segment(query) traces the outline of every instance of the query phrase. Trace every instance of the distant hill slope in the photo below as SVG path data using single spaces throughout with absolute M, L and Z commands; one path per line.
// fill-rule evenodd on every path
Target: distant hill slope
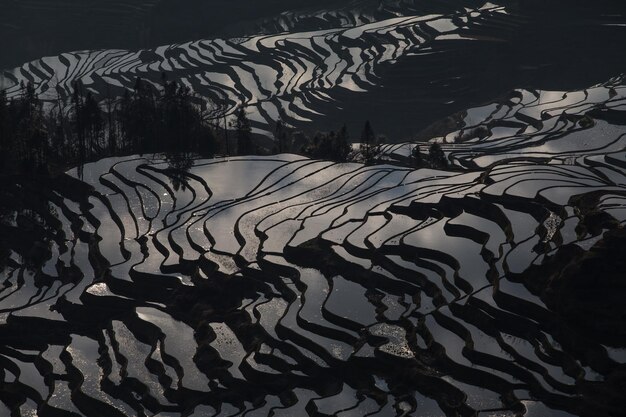
M 108 48 L 136 49 L 217 36 L 222 37 L 246 36 L 280 29 L 285 21 L 298 21 L 298 26 L 316 29 L 327 26 L 325 19 L 311 16 L 346 9 L 354 10 L 355 14 L 377 11 L 381 18 L 390 17 L 387 7 L 394 13 L 414 10 L 413 5 L 416 1 L 361 0 L 357 1 L 333 0 L 171 0 L 103 0 L 93 1 L 33 0 L 26 1 L 0 0 L 0 38 L 5 46 L 0 57 L 0 68 L 10 67 L 46 55 L 53 55 L 76 50 Z M 429 12 L 448 11 L 455 7 L 449 4 L 466 5 L 473 8 L 482 5 L 486 1 L 468 0 L 449 2 L 439 1 L 429 3 Z M 274 25 L 270 22 L 281 20 L 283 24 Z
M 240 102 L 247 106 L 256 132 L 269 134 L 278 117 L 295 127 L 309 131 L 335 129 L 346 122 L 351 132 L 359 132 L 367 118 L 378 132 L 387 134 L 395 142 L 409 139 L 437 119 L 500 96 L 515 88 L 574 90 L 605 81 L 626 71 L 626 55 L 618 53 L 626 36 L 626 15 L 578 7 L 559 9 L 533 8 L 508 3 L 504 6 L 477 3 L 479 7 L 469 8 L 462 1 L 418 7 L 412 2 L 356 2 L 322 12 L 319 8 L 284 13 L 250 23 L 248 30 L 261 35 L 209 38 L 139 50 L 125 49 L 92 50 L 42 58 L 0 74 L 0 85 L 9 89 L 9 94 L 19 94 L 19 82 L 32 82 L 45 97 L 56 102 L 57 94 L 66 99 L 71 95 L 73 81 L 80 80 L 99 97 L 122 95 L 140 76 L 158 84 L 163 73 L 189 86 L 200 95 L 222 102 L 230 114 Z

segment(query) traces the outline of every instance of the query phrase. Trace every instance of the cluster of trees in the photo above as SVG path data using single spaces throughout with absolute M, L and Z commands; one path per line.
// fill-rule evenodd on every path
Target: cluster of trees
M 22 165 L 27 163 L 36 166 L 47 159 L 49 150 L 48 141 L 50 137 L 48 130 L 49 121 L 45 116 L 33 89 L 30 85 L 24 89 L 23 96 L 15 100 L 8 100 L 4 91 L 0 92 L 0 172 L 9 165 L 14 164 Z
M 182 172 L 192 164 L 191 155 L 212 156 L 218 149 L 225 154 L 301 153 L 316 159 L 326 159 L 338 161 L 357 160 L 367 163 L 375 163 L 379 153 L 378 146 L 387 140 L 381 136 L 376 136 L 369 121 L 365 123 L 360 139 L 360 147 L 353 150 L 346 125 L 336 131 L 320 132 L 310 137 L 301 132 L 292 130 L 279 119 L 276 123 L 273 145 L 263 148 L 259 141 L 253 140 L 251 125 L 244 106 L 237 108 L 229 127 L 234 131 L 235 144 L 230 145 L 225 117 L 226 108 L 210 103 L 192 94 L 189 89 L 163 76 L 160 84 L 156 85 L 138 78 L 132 91 L 126 91 L 123 97 L 114 99 L 108 98 L 100 102 L 79 82 L 75 83 L 70 103 L 47 104 L 47 111 L 31 85 L 23 86 L 21 96 L 8 99 L 4 91 L 0 93 L 0 173 L 33 172 L 47 172 L 56 165 L 63 169 L 108 156 L 130 154 L 163 153 L 173 169 Z M 413 166 L 444 167 L 448 164 L 439 144 L 432 144 L 428 155 L 422 155 L 416 146 L 412 155 Z M 220 118 L 224 118 L 224 128 L 220 128 Z
M 21 96 L 9 99 L 4 92 L 0 93 L 0 172 L 44 172 L 55 164 L 65 167 L 71 164 L 81 164 L 87 161 L 113 155 L 140 153 L 164 152 L 169 156 L 176 157 L 182 153 L 196 153 L 207 156 L 213 155 L 217 139 L 212 126 L 205 118 L 206 103 L 190 93 L 188 88 L 163 79 L 161 86 L 155 86 L 137 78 L 133 91 L 116 100 L 108 99 L 101 103 L 78 82 L 74 86 L 71 104 L 59 103 L 46 110 L 30 84 L 23 87 Z
M 302 153 L 315 159 L 328 159 L 342 162 L 347 160 L 352 150 L 349 141 L 348 143 L 349 136 L 345 125 L 335 133 L 335 131 L 325 132 L 318 132 L 311 138 L 306 141 L 306 145 L 302 149 Z
M 304 146 L 301 147 L 300 152 L 315 159 L 328 159 L 338 161 L 357 160 L 368 164 L 375 163 L 379 153 L 378 146 L 388 140 L 383 136 L 376 136 L 369 121 L 366 121 L 360 137 L 360 144 L 357 149 L 353 149 L 349 141 L 349 134 L 344 124 L 338 131 L 323 132 L 319 132 L 310 138 L 305 136 L 303 140 Z M 275 140 L 279 145 L 279 149 L 284 149 L 286 143 L 287 147 L 297 141 L 290 141 L 288 135 L 284 133 L 285 127 L 281 124 L 277 124 L 277 132 L 275 135 Z
M 427 167 L 442 169 L 448 167 L 448 161 L 443 150 L 442 149 L 440 144 L 435 142 L 435 143 L 430 144 L 427 154 L 422 154 L 418 145 L 414 146 L 411 153 L 411 162 L 414 168 Z

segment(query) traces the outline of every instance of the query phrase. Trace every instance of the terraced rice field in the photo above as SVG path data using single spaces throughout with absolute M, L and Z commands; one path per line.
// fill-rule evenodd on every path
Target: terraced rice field
M 604 84 L 573 92 L 515 91 L 507 101 L 467 110 L 462 129 L 441 138 L 450 162 L 459 169 L 442 170 L 405 168 L 412 144 L 387 145 L 380 152 L 390 163 L 370 166 L 314 160 L 290 154 L 197 160 L 182 177 L 157 155 L 108 158 L 68 172 L 68 176 L 45 191 L 27 188 L 16 192 L 39 193 L 49 207 L 30 216 L 48 225 L 47 256 L 38 266 L 12 251 L 0 292 L 0 395 L 0 415 L 10 415 L 309 416 L 391 416 L 494 415 L 565 416 L 593 410 L 595 397 L 581 396 L 583 387 L 602 383 L 612 371 L 626 362 L 626 350 L 579 334 L 563 335 L 557 315 L 523 281 L 524 274 L 567 245 L 590 249 L 604 231 L 580 227 L 584 219 L 579 202 L 592 195 L 598 209 L 620 224 L 626 222 L 625 130 L 599 116 L 623 114 L 625 94 L 622 77 Z M 591 112 L 599 117 L 582 128 L 579 114 Z
M 241 102 L 246 105 L 256 133 L 269 134 L 279 118 L 292 125 L 309 125 L 321 116 L 336 113 L 338 108 L 355 101 L 381 84 L 383 72 L 393 68 L 396 61 L 419 54 L 428 55 L 451 39 L 463 39 L 463 27 L 504 12 L 503 7 L 485 6 L 483 10 L 458 12 L 452 15 L 403 16 L 390 18 L 365 24 L 357 21 L 347 28 L 342 25 L 333 28 L 302 32 L 282 32 L 241 38 L 201 40 L 137 51 L 117 50 L 112 49 L 66 53 L 59 56 L 45 57 L 4 73 L 4 85 L 9 95 L 19 94 L 21 84 L 31 82 L 43 96 L 54 102 L 60 97 L 68 101 L 75 81 L 80 79 L 85 87 L 103 98 L 121 96 L 126 89 L 132 89 L 138 76 L 159 84 L 163 73 L 179 81 L 200 95 L 221 103 L 218 116 L 224 111 L 231 113 Z
M 602 82 L 623 72 L 626 65 L 622 54 L 610 53 L 626 35 L 626 21 L 622 13 L 587 10 L 571 13 L 565 8 L 559 13 L 563 20 L 550 21 L 548 12 L 486 2 L 456 0 L 449 2 L 433 2 L 427 6 L 414 1 L 365 1 L 286 11 L 247 22 L 237 33 L 224 32 L 205 38 L 192 37 L 189 41 L 164 42 L 144 49 L 127 48 L 122 41 L 106 49 L 85 48 L 46 55 L 0 72 L 0 86 L 11 96 L 20 94 L 20 83 L 32 83 L 42 98 L 55 106 L 60 100 L 69 103 L 74 82 L 79 81 L 100 99 L 120 97 L 134 86 L 137 76 L 160 86 L 163 74 L 188 86 L 196 93 L 219 104 L 213 111 L 213 116 L 232 115 L 238 105 L 245 104 L 254 132 L 270 136 L 277 119 L 304 131 L 336 129 L 346 122 L 352 132 L 359 132 L 365 119 L 370 119 L 375 129 L 386 134 L 394 142 L 403 142 L 437 119 L 490 100 L 522 85 L 540 89 L 562 88 L 569 91 Z M 141 10 L 146 14 L 154 4 L 146 2 Z M 153 33 L 168 33 L 167 29 L 152 28 Z M 585 33 L 593 37 L 592 43 Z
M 622 415 L 626 345 L 618 332 L 596 331 L 589 323 L 605 320 L 604 311 L 580 301 L 582 320 L 571 322 L 538 283 L 554 275 L 554 262 L 570 255 L 581 257 L 609 251 L 606 234 L 622 229 L 626 220 L 626 89 L 624 55 L 604 53 L 622 42 L 625 26 L 624 13 L 559 14 L 558 22 L 516 2 L 452 1 L 358 1 L 317 6 L 303 0 L 293 9 L 276 6 L 217 34 L 191 23 L 150 36 L 167 17 L 168 1 L 105 1 L 97 8 L 66 3 L 60 8 L 38 0 L 13 4 L 0 1 L 0 35 L 23 30 L 23 22 L 6 16 L 33 15 L 35 24 L 53 10 L 68 27 L 59 36 L 74 37 L 71 26 L 93 12 L 93 48 L 63 49 L 0 72 L 0 86 L 10 97 L 22 94 L 20 84 L 30 82 L 50 106 L 69 101 L 77 79 L 99 99 L 122 96 L 140 77 L 158 85 L 163 73 L 222 105 L 212 110 L 217 118 L 245 104 L 255 133 L 270 136 L 277 118 L 303 130 L 335 128 L 345 121 L 354 132 L 368 118 L 393 141 L 377 148 L 379 164 L 338 163 L 289 154 L 196 159 L 185 173 L 172 169 L 162 154 L 107 158 L 75 168 L 43 185 L 22 178 L 5 186 L 0 241 L 8 242 L 9 252 L 0 254 L 0 416 L 203 416 L 218 417 L 506 416 L 549 417 Z M 415 150 L 427 155 L 430 144 L 439 141 L 449 163 L 448 169 L 415 168 Z M 607 268 L 589 271 L 588 297 L 593 301 L 605 273 L 624 259 L 615 259 Z M 621 303 L 624 292 L 604 295 L 608 306 Z M 130 39 L 129 25 L 139 36 L 111 50 L 114 39 Z M 188 31 L 212 35 L 183 41 Z M 419 141 L 404 141 L 429 124 Z M 225 10 L 241 8 L 240 2 L 230 1 Z M 600 48 L 587 39 L 601 39 L 607 49 Z

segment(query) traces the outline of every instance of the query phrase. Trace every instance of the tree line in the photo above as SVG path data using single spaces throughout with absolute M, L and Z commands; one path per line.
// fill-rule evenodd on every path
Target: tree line
M 22 94 L 8 99 L 5 91 L 0 91 L 0 173 L 48 173 L 56 168 L 64 170 L 71 166 L 80 166 L 86 162 L 110 156 L 131 154 L 162 153 L 175 169 L 185 170 L 194 154 L 209 158 L 216 153 L 246 155 L 290 152 L 303 154 L 313 158 L 340 161 L 356 160 L 366 163 L 377 163 L 378 146 L 386 141 L 385 136 L 376 136 L 368 120 L 361 133 L 359 148 L 353 148 L 345 124 L 335 131 L 317 132 L 312 137 L 291 128 L 280 120 L 276 121 L 272 145 L 264 146 L 253 137 L 251 125 L 244 106 L 238 106 L 230 124 L 226 126 L 225 105 L 209 102 L 191 92 L 189 88 L 167 78 L 164 74 L 159 85 L 137 78 L 133 90 L 127 90 L 121 98 L 99 100 L 78 81 L 74 85 L 70 102 L 44 106 L 31 84 L 22 85 Z M 445 157 L 440 149 L 423 157 L 417 152 L 413 158 L 415 166 L 445 165 Z
M 155 86 L 141 79 L 137 79 L 133 90 L 116 99 L 107 99 L 101 102 L 79 82 L 75 83 L 70 103 L 59 103 L 46 110 L 31 84 L 22 86 L 22 95 L 8 99 L 5 92 L 0 93 L 0 172 L 42 172 L 57 164 L 61 167 L 78 164 L 108 156 L 137 153 L 164 152 L 174 154 L 192 152 L 207 156 L 213 155 L 216 141 L 213 128 L 204 118 L 206 103 L 192 94 L 187 87 L 163 79 L 161 86 Z

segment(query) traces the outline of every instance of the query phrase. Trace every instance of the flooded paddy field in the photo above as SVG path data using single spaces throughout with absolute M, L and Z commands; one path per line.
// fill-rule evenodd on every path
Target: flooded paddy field
M 302 131 L 334 129 L 344 122 L 355 132 L 367 118 L 390 140 L 375 149 L 377 164 L 318 160 L 294 154 L 193 157 L 187 170 L 175 170 L 162 153 L 101 158 L 49 179 L 9 176 L 0 186 L 0 416 L 157 416 L 162 417 L 347 416 L 511 416 L 548 417 L 625 415 L 626 353 L 625 265 L 626 253 L 626 59 L 622 51 L 626 21 L 623 10 L 608 0 L 596 8 L 577 4 L 500 1 L 382 1 L 269 3 L 262 11 L 234 0 L 210 17 L 217 25 L 202 29 L 200 17 L 183 26 L 171 2 L 123 0 L 91 8 L 94 28 L 113 31 L 124 22 L 135 23 L 142 36 L 122 31 L 108 40 L 96 29 L 90 39 L 74 39 L 73 19 L 82 22 L 83 5 L 63 17 L 69 26 L 48 43 L 1 57 L 0 88 L 17 98 L 29 81 L 46 105 L 70 101 L 76 80 L 98 99 L 124 95 L 140 77 L 157 86 L 164 73 L 201 96 L 222 104 L 229 118 L 240 104 L 246 107 L 254 133 L 271 137 L 277 118 Z M 62 10 L 40 1 L 4 5 L 0 34 L 21 37 L 27 26 L 6 16 L 42 16 Z M 436 168 L 415 162 L 436 142 L 441 146 L 448 167 Z M 201 2 L 190 2 L 201 17 Z
M 588 6 L 557 0 L 544 5 L 533 2 L 438 1 L 427 4 L 413 0 L 360 1 L 319 3 L 302 1 L 288 7 L 272 0 L 262 9 L 248 1 L 219 2 L 203 14 L 195 15 L 191 4 L 177 11 L 166 1 L 153 0 L 131 8 L 111 1 L 101 2 L 135 24 L 135 30 L 154 34 L 149 46 L 137 46 L 133 36 L 113 41 L 122 31 L 109 30 L 105 26 L 122 21 L 113 14 L 91 12 L 88 18 L 77 11 L 58 18 L 101 22 L 105 27 L 101 31 L 90 29 L 92 48 L 81 44 L 90 38 L 77 35 L 64 41 L 65 49 L 53 48 L 0 67 L 0 86 L 9 96 L 19 94 L 20 84 L 32 82 L 41 98 L 53 104 L 71 100 L 74 82 L 80 80 L 85 89 L 101 99 L 119 96 L 134 86 L 137 76 L 159 86 L 164 75 L 187 86 L 201 96 L 219 103 L 219 110 L 232 115 L 239 104 L 245 105 L 255 133 L 270 135 L 277 119 L 304 131 L 336 129 L 345 123 L 355 136 L 367 119 L 392 142 L 408 141 L 433 122 L 450 114 L 483 104 L 519 88 L 542 90 L 574 91 L 607 81 L 625 71 L 626 59 L 621 52 L 626 34 L 626 17 L 616 1 L 604 0 Z M 30 2 L 12 12 L 16 14 L 43 13 L 57 8 Z M 9 41 L 20 42 L 25 35 L 17 29 L 6 36 Z M 48 36 L 42 29 L 32 28 L 30 36 Z M 187 13 L 186 24 L 175 23 L 178 15 Z M 16 47 L 6 51 L 24 51 Z
M 554 415 L 617 415 L 620 408 L 619 383 L 624 364 L 623 322 L 606 334 L 611 314 L 619 314 L 624 284 L 614 280 L 623 256 L 626 214 L 625 137 L 620 125 L 598 119 L 584 129 L 575 119 L 577 108 L 622 110 L 621 80 L 586 91 L 563 93 L 543 107 L 542 126 L 525 125 L 516 114 L 533 112 L 539 93 L 492 108 L 472 123 L 493 122 L 485 137 L 443 144 L 448 158 L 458 169 L 439 170 L 401 166 L 410 143 L 380 148 L 390 164 L 333 163 L 288 154 L 197 159 L 181 181 L 158 155 L 108 158 L 71 171 L 42 188 L 26 181 L 8 187 L 2 229 L 6 243 L 0 293 L 2 402 L 6 415 L 26 415 L 36 408 L 41 415 L 344 415 Z M 569 269 L 583 268 L 592 284 L 578 281 L 575 271 L 569 275 L 579 292 L 573 291 L 557 272 L 570 263 Z M 518 129 L 512 134 L 493 134 L 504 121 Z M 598 262 L 609 263 L 600 274 L 587 269 Z M 580 317 L 579 310 L 604 320 Z M 592 150 L 585 138 L 595 138 Z

